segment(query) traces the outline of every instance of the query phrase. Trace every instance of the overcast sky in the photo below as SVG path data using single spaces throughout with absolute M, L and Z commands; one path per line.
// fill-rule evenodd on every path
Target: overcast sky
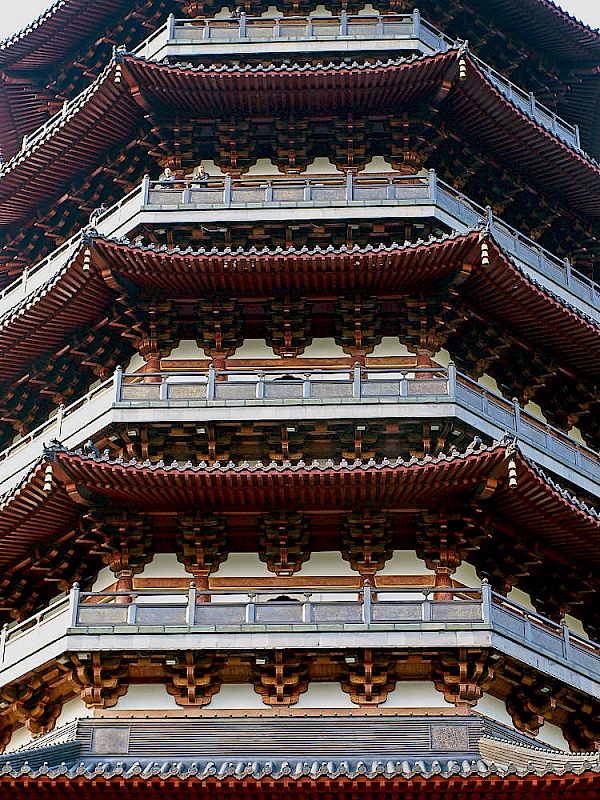
M 54 4 L 49 0 L 21 0 L 17 4 L 11 0 L 1 0 L 4 7 L 0 16 L 0 40 L 7 38 L 27 25 Z M 600 0 L 562 0 L 560 6 L 582 21 L 594 28 L 600 28 Z M 223 5 L 227 5 L 227 0 L 224 0 Z M 228 5 L 235 5 L 233 0 Z M 415 0 L 415 6 L 420 4 Z

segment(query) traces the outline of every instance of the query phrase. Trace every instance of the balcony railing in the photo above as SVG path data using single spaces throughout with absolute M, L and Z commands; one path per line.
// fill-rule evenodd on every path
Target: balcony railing
M 361 50 L 412 51 L 428 55 L 455 47 L 457 43 L 422 19 L 416 9 L 412 14 L 349 14 L 343 11 L 339 15 L 271 16 L 251 17 L 243 13 L 239 19 L 216 18 L 194 19 L 176 19 L 172 14 L 166 22 L 134 50 L 134 54 L 149 60 L 161 60 L 167 57 L 202 55 L 209 56 L 249 53 L 255 55 L 264 53 L 306 55 L 306 45 L 313 43 L 318 47 L 310 48 L 310 52 L 356 52 Z
M 374 416 L 439 419 L 453 417 L 486 436 L 498 440 L 506 432 L 516 435 L 524 454 L 547 470 L 595 495 L 600 497 L 600 455 L 588 448 L 464 375 L 457 373 L 452 364 L 448 369 L 402 368 L 363 369 L 356 367 L 348 372 L 328 370 L 288 370 L 271 364 L 263 371 L 218 371 L 213 368 L 204 371 L 124 374 L 119 368 L 113 377 L 68 407 L 59 409 L 58 415 L 0 453 L 0 495 L 17 484 L 40 456 L 44 443 L 56 438 L 69 448 L 77 446 L 112 424 L 199 422 L 225 418 L 234 419 L 311 418 L 324 403 L 342 407 L 345 418 L 368 418 Z
M 583 677 L 586 690 L 600 697 L 600 652 L 597 645 L 561 625 L 532 612 L 491 591 L 485 580 L 481 588 L 442 589 L 406 587 L 373 589 L 369 582 L 361 589 L 328 587 L 210 590 L 200 593 L 192 582 L 188 591 L 177 589 L 134 590 L 127 592 L 81 592 L 76 584 L 69 594 L 25 621 L 3 629 L 0 644 L 0 682 L 31 666 L 50 647 L 55 654 L 62 649 L 156 649 L 155 635 L 165 649 L 176 649 L 189 637 L 195 637 L 196 647 L 202 646 L 202 633 L 210 634 L 211 647 L 237 648 L 244 645 L 243 639 L 234 644 L 228 634 L 285 633 L 287 646 L 303 646 L 303 638 L 315 632 L 332 634 L 329 641 L 340 646 L 368 646 L 382 631 L 394 632 L 396 644 L 414 647 L 478 646 L 484 643 L 564 681 L 566 668 Z M 264 636 L 262 647 L 271 646 Z
M 350 53 L 355 56 L 375 50 L 393 56 L 399 52 L 413 51 L 423 55 L 445 52 L 450 48 L 458 48 L 464 43 L 452 39 L 424 20 L 416 9 L 412 14 L 349 14 L 343 11 L 339 15 L 275 16 L 250 17 L 243 13 L 239 19 L 214 18 L 196 19 L 177 19 L 171 14 L 167 22 L 134 50 L 134 54 L 149 60 L 160 60 L 167 58 L 261 55 L 267 54 L 300 58 L 319 53 Z M 536 100 L 535 95 L 522 89 L 477 57 L 478 67 L 499 91 L 522 112 L 573 148 L 580 150 L 579 127 L 567 122 Z
M 319 218 L 375 218 L 380 217 L 435 218 L 450 228 L 463 233 L 479 225 L 488 224 L 492 234 L 506 252 L 538 282 L 595 320 L 600 322 L 600 286 L 572 268 L 567 260 L 561 260 L 482 207 L 437 178 L 434 170 L 422 176 L 403 176 L 396 173 L 342 174 L 330 175 L 248 176 L 236 179 L 228 177 L 212 179 L 206 184 L 195 181 L 151 182 L 148 178 L 105 212 L 97 223 L 98 232 L 109 237 L 124 237 L 140 224 L 227 223 L 243 220 L 283 219 L 289 222 L 289 212 L 282 210 L 295 208 L 298 219 L 314 219 L 315 209 L 319 209 Z M 46 286 L 65 266 L 81 241 L 79 232 L 46 258 L 28 270 L 0 293 L 0 325 L 15 306 Z

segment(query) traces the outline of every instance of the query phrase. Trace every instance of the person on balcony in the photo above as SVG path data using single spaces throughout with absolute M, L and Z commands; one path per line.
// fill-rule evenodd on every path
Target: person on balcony
M 229 20 L 235 21 L 240 19 L 243 11 L 243 7 L 242 5 L 238 5 L 230 14 L 229 16 Z
M 201 165 L 196 166 L 190 174 L 185 177 L 190 179 L 196 183 L 206 185 L 210 179 L 210 175 L 204 168 L 203 164 L 199 164 Z
M 107 210 L 107 208 L 103 202 L 99 207 L 93 209 L 89 217 L 89 226 L 95 227 L 99 219 Z
M 175 182 L 176 178 L 175 174 L 169 166 L 166 166 L 164 170 L 159 177 L 159 181 L 166 182 Z

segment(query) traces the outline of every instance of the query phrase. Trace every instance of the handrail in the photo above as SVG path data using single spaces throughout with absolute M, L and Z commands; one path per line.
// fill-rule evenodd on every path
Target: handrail
M 485 578 L 480 587 L 381 587 L 367 579 L 363 586 L 345 587 L 308 584 L 295 586 L 227 588 L 199 590 L 193 581 L 186 587 L 164 587 L 123 591 L 81 591 L 78 584 L 74 584 L 68 595 L 57 598 L 47 607 L 19 623 L 4 626 L 0 638 L 0 669 L 7 669 L 28 655 L 65 636 L 113 634 L 113 626 L 129 626 L 131 635 L 135 634 L 137 625 L 143 625 L 144 636 L 153 628 L 168 636 L 164 625 L 174 625 L 178 634 L 207 625 L 211 628 L 232 625 L 241 630 L 259 623 L 262 631 L 284 624 L 289 635 L 294 635 L 295 625 L 300 625 L 297 635 L 301 635 L 308 624 L 315 629 L 353 623 L 354 634 L 393 625 L 395 629 L 426 632 L 444 630 L 448 624 L 452 630 L 486 630 L 512 640 L 539 656 L 569 667 L 594 681 L 600 674 L 600 645 L 572 631 L 564 620 L 559 624 L 494 592 Z M 35 647 L 29 645 L 29 637 L 34 637 Z M 502 642 L 495 644 L 502 653 Z
M 317 208 L 322 201 L 304 199 L 312 196 L 316 188 L 321 194 L 331 187 L 344 191 L 342 199 L 337 198 L 335 202 L 352 206 L 366 203 L 355 199 L 355 189 L 381 187 L 381 197 L 371 197 L 370 204 L 401 205 L 404 198 L 389 198 L 395 187 L 399 187 L 415 200 L 435 206 L 448 215 L 457 230 L 487 225 L 503 246 L 515 259 L 555 284 L 557 288 L 564 287 L 575 296 L 594 307 L 600 297 L 600 285 L 570 266 L 568 260 L 562 260 L 493 214 L 489 208 L 484 208 L 439 179 L 432 169 L 427 175 L 405 176 L 392 172 L 340 175 L 249 176 L 238 178 L 211 178 L 208 182 L 180 179 L 170 182 L 144 180 L 126 195 L 106 210 L 96 221 L 96 230 L 109 237 L 123 225 L 123 217 L 132 221 L 140 211 L 152 209 L 152 191 L 156 189 L 171 192 L 178 208 L 184 205 L 207 208 L 232 207 L 232 193 L 238 188 L 264 189 L 263 205 L 273 204 L 272 193 L 278 186 L 301 186 L 303 190 L 301 204 L 308 205 L 311 201 Z M 44 280 L 49 281 L 66 262 L 58 257 L 68 249 L 73 250 L 81 240 L 83 232 L 79 231 L 43 260 L 26 270 L 0 293 L 0 315 L 27 296 L 26 291 L 32 278 L 54 263 Z M 220 199 L 215 197 L 215 190 L 222 192 Z
M 0 453 L 0 486 L 11 476 L 33 464 L 40 455 L 42 445 L 52 433 L 52 438 L 61 438 L 69 448 L 80 444 L 80 432 L 93 423 L 87 407 L 96 399 L 103 400 L 96 410 L 96 419 L 116 407 L 139 407 L 139 403 L 167 403 L 180 400 L 212 407 L 239 400 L 261 403 L 291 402 L 301 403 L 315 396 L 322 402 L 368 402 L 373 399 L 402 403 L 449 402 L 492 425 L 497 431 L 514 433 L 519 440 L 570 469 L 574 468 L 593 482 L 600 483 L 600 454 L 574 440 L 562 431 L 540 420 L 523 409 L 456 370 L 452 363 L 448 368 L 402 367 L 355 367 L 330 369 L 289 369 L 286 365 L 267 362 L 261 370 L 215 370 L 211 364 L 206 370 L 126 373 L 118 367 L 114 375 L 73 403 L 59 410 L 60 416 L 47 421 Z M 19 451 L 23 451 L 23 462 L 11 468 L 10 461 Z M 187 396 L 180 390 L 187 385 L 195 389 Z M 322 387 L 339 387 L 339 391 L 321 391 Z M 73 429 L 64 431 L 71 418 Z M 204 386 L 202 396 L 196 391 L 199 386 Z M 276 381 L 268 377 L 281 375 Z

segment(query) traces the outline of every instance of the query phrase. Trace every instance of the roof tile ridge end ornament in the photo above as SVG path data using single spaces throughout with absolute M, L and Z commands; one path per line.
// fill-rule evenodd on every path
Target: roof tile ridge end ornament
M 484 224 L 481 220 L 476 227 L 479 232 L 479 239 L 481 243 L 492 244 L 500 255 L 518 274 L 521 279 L 546 296 L 548 300 L 566 311 L 572 316 L 581 319 L 591 327 L 600 331 L 600 321 L 596 320 L 585 312 L 579 309 L 573 304 L 564 299 L 529 274 L 524 266 L 517 263 L 513 255 L 509 253 L 494 235 L 488 218 Z

